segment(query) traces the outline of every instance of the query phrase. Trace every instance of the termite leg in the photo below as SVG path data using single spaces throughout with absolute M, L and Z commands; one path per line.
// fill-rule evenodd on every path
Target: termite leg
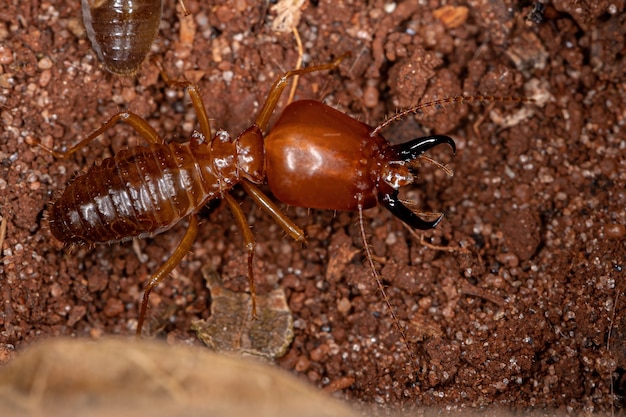
M 234 198 L 227 193 L 225 193 L 224 198 L 228 204 L 237 224 L 242 232 L 245 249 L 248 251 L 248 257 L 247 261 L 248 265 L 248 278 L 252 304 L 252 318 L 257 319 L 256 306 L 256 289 L 253 271 L 253 262 L 255 247 L 256 245 L 254 236 L 242 210 L 238 203 L 234 199 Z
M 301 228 L 300 228 L 290 219 L 286 216 L 274 202 L 255 186 L 245 179 L 240 183 L 244 189 L 262 209 L 272 217 L 276 223 L 280 225 L 283 230 L 293 239 L 298 242 L 305 242 L 305 235 Z
M 286 72 L 275 81 L 268 94 L 267 98 L 256 119 L 256 124 L 260 129 L 261 131 L 265 131 L 268 125 L 271 116 L 290 78 L 308 73 L 334 69 L 339 65 L 341 61 L 350 55 L 350 51 L 342 55 L 330 63 L 318 65 Z
M 136 114 L 129 111 L 124 111 L 118 113 L 113 116 L 98 129 L 80 142 L 64 152 L 58 152 L 42 144 L 38 140 L 35 144 L 54 156 L 60 159 L 66 159 L 81 148 L 89 143 L 115 125 L 118 121 L 122 121 L 128 124 L 142 137 L 148 142 L 154 144 L 160 144 L 165 142 L 147 121 Z
M 153 288 L 157 286 L 182 260 L 190 250 L 196 238 L 198 230 L 198 222 L 197 215 L 193 214 L 189 216 L 189 224 L 186 232 L 178 246 L 167 261 L 152 275 L 145 289 L 140 309 L 136 333 L 140 337 L 145 317 L 150 294 Z
M 206 140 L 210 140 L 212 136 L 208 115 L 202 98 L 199 92 L 198 86 L 186 80 L 173 80 L 167 73 L 159 60 L 153 59 L 154 64 L 159 68 L 161 76 L 167 85 L 173 88 L 179 88 L 186 89 L 192 102 L 200 127 L 200 132 L 205 136 Z

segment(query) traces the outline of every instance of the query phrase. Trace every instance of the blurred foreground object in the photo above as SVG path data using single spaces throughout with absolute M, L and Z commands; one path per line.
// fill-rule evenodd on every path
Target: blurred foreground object
M 74 415 L 105 416 L 148 415 L 152 417 L 180 415 L 191 416 L 200 415 L 216 417 L 223 416 L 354 416 L 358 415 L 339 402 L 302 383 L 296 378 L 273 367 L 239 357 L 230 357 L 187 346 L 170 346 L 155 342 L 118 339 L 88 340 L 50 339 L 27 349 L 0 371 L 0 416 L 32 415 L 40 413 L 47 416 Z

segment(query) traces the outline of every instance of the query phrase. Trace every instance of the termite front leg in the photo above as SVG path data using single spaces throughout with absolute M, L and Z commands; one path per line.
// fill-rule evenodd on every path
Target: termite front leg
M 196 238 L 198 230 L 198 222 L 197 215 L 193 214 L 189 216 L 189 224 L 186 232 L 178 246 L 170 257 L 151 277 L 145 289 L 140 309 L 136 333 L 137 336 L 140 336 L 145 318 L 150 293 L 182 260 L 190 250 Z
M 305 242 L 305 235 L 301 228 L 299 227 L 280 210 L 277 205 L 260 190 L 246 179 L 240 183 L 244 189 L 255 201 L 261 208 L 273 218 L 276 223 L 280 225 L 283 230 L 293 239 L 297 242 Z
M 257 117 L 255 124 L 259 127 L 262 132 L 266 130 L 271 116 L 290 78 L 309 73 L 327 70 L 331 70 L 337 67 L 343 59 L 350 56 L 350 52 L 347 52 L 342 55 L 330 63 L 313 66 L 296 70 L 289 71 L 278 77 L 271 87 L 266 100 Z

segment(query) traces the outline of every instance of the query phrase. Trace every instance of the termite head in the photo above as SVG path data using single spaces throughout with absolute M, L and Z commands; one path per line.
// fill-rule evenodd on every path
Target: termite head
M 415 177 L 412 171 L 417 167 L 416 160 L 425 152 L 441 144 L 447 144 L 456 152 L 455 142 L 449 136 L 435 135 L 412 140 L 403 144 L 391 146 L 384 151 L 384 157 L 386 161 L 381 170 L 380 181 L 377 187 L 379 203 L 385 207 L 404 222 L 413 228 L 423 230 L 434 228 L 442 220 L 443 215 L 432 221 L 424 220 L 417 215 L 416 211 L 406 206 L 412 203 L 401 200 L 398 196 L 400 187 L 413 183 Z

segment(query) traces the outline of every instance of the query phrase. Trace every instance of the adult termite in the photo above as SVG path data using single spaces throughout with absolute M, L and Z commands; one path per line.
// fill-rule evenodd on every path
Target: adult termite
M 197 86 L 187 81 L 172 81 L 162 69 L 162 75 L 168 85 L 187 89 L 197 116 L 200 129 L 185 144 L 166 143 L 149 123 L 130 111 L 119 112 L 86 138 L 63 153 L 37 144 L 57 158 L 67 158 L 120 121 L 127 123 L 148 142 L 148 146 L 136 146 L 119 152 L 77 177 L 51 206 L 48 215 L 51 233 L 59 240 L 70 246 L 85 244 L 110 243 L 151 236 L 163 232 L 187 217 L 189 222 L 185 235 L 169 259 L 150 278 L 142 298 L 136 333 L 141 334 L 151 291 L 178 265 L 191 248 L 198 230 L 198 213 L 209 200 L 220 198 L 226 201 L 242 233 L 247 257 L 248 276 L 254 316 L 256 310 L 255 285 L 252 267 L 255 245 L 254 238 L 243 212 L 229 192 L 238 183 L 295 241 L 304 241 L 304 234 L 256 185 L 266 182 L 277 200 L 290 205 L 321 209 L 358 211 L 361 232 L 368 261 L 379 287 L 383 289 L 368 247 L 363 222 L 363 211 L 380 203 L 411 228 L 424 230 L 434 228 L 442 218 L 441 213 L 433 221 L 421 218 L 414 202 L 399 199 L 399 188 L 414 182 L 414 172 L 423 153 L 440 144 L 447 144 L 455 151 L 455 143 L 450 137 L 439 135 L 418 138 L 399 145 L 391 145 L 379 132 L 388 125 L 424 108 L 459 102 L 508 100 L 496 97 L 454 97 L 421 104 L 396 114 L 375 128 L 354 119 L 318 101 L 307 100 L 290 103 L 266 135 L 270 118 L 290 78 L 299 75 L 336 68 L 348 53 L 329 63 L 290 71 L 277 78 L 252 126 L 233 138 L 225 131 L 219 129 L 213 136 L 209 123 L 209 118 Z

